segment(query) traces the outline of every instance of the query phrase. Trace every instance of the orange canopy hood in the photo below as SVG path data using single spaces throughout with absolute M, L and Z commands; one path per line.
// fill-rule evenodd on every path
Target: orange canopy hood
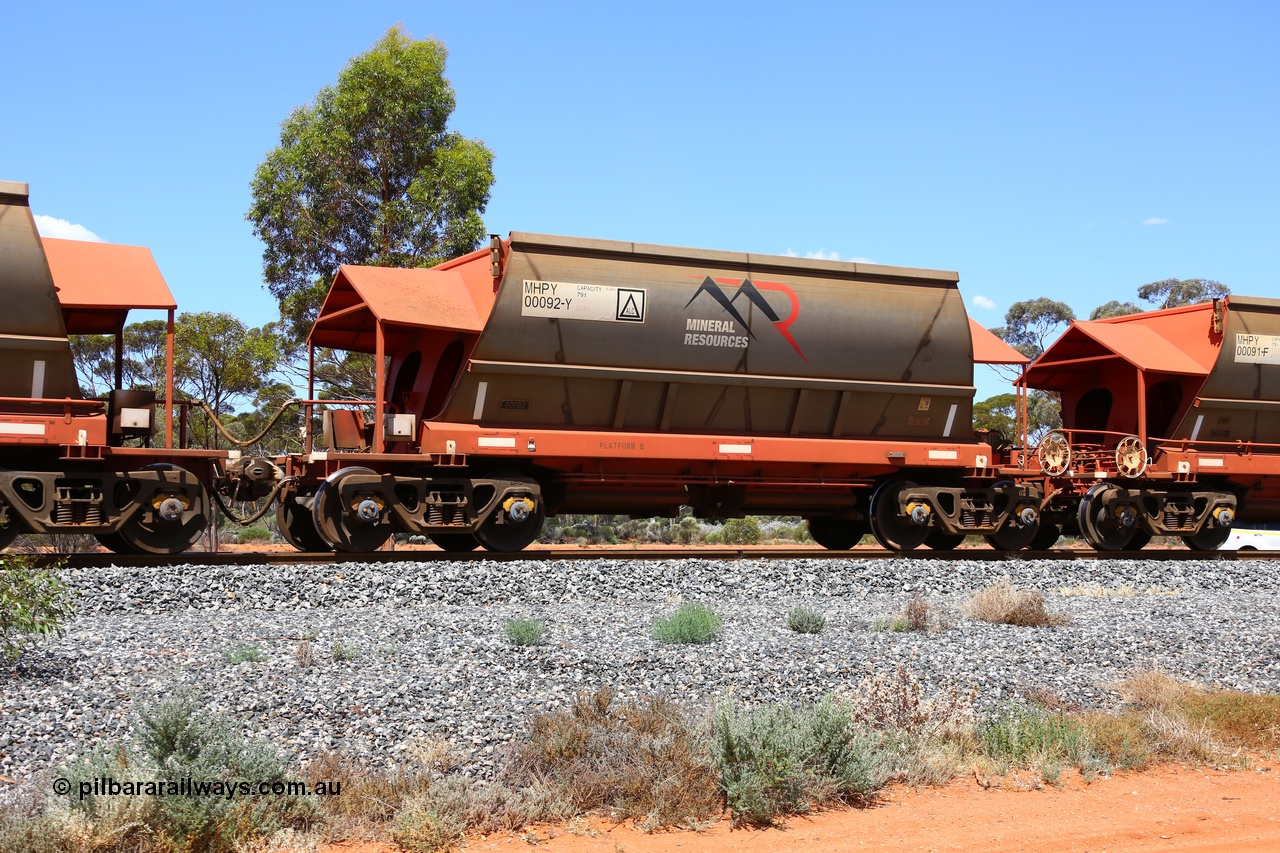
M 494 302 L 493 283 L 489 263 L 489 249 L 484 249 L 429 269 L 404 269 L 372 266 L 344 265 L 340 267 L 308 338 L 312 345 L 362 352 L 374 352 L 376 347 L 376 324 L 382 324 L 385 333 L 392 335 L 417 328 L 433 328 L 479 334 L 488 318 Z
M 1024 355 L 970 317 L 969 321 L 973 346 L 973 355 L 975 363 L 990 364 L 1026 364 L 1030 362 L 1029 358 Z
M 124 326 L 129 309 L 176 310 L 177 305 L 149 249 L 143 247 L 42 237 L 41 240 L 68 334 L 114 334 Z

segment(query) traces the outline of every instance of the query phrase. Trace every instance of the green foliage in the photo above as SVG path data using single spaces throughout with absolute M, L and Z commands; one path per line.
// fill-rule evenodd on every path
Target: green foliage
M 815 634 L 820 633 L 824 630 L 826 622 L 825 616 L 821 612 L 807 607 L 799 606 L 789 612 L 787 618 L 787 624 L 790 629 L 798 633 Z
M 283 358 L 282 344 L 273 324 L 251 329 L 229 313 L 202 312 L 180 314 L 175 327 L 175 381 L 187 395 L 207 402 L 219 415 L 228 412 L 234 403 L 257 395 L 266 383 L 265 378 L 275 370 Z
M 357 644 L 344 641 L 336 641 L 331 648 L 331 656 L 333 661 L 337 662 L 352 661 L 358 659 L 361 655 L 361 649 Z
M 656 640 L 663 643 L 698 644 L 709 642 L 721 629 L 723 624 L 721 618 L 712 610 L 704 605 L 688 602 L 680 606 L 674 614 L 656 619 L 653 628 L 653 635 Z
M 265 527 L 261 526 L 256 526 L 240 529 L 236 534 L 236 541 L 240 544 L 265 543 L 271 541 L 272 537 L 271 531 Z
M 229 647 L 223 651 L 223 658 L 229 664 L 236 664 L 248 662 L 261 662 L 265 660 L 265 656 L 261 649 L 255 644 L 251 643 L 240 642 Z
M 547 631 L 544 621 L 525 618 L 515 618 L 508 621 L 503 628 L 509 643 L 516 646 L 526 646 L 539 645 L 544 642 Z
M 1186 280 L 1169 279 L 1141 285 L 1137 292 L 1140 299 L 1147 302 L 1158 303 L 1157 308 L 1162 309 L 1205 302 L 1215 298 L 1221 298 L 1230 294 L 1230 288 L 1217 281 L 1205 279 L 1190 279 Z
M 169 851 L 231 851 L 250 839 L 268 837 L 283 826 L 304 822 L 313 812 L 312 806 L 295 795 L 280 795 L 182 796 L 175 793 L 184 780 L 238 784 L 255 782 L 284 783 L 290 781 L 281 758 L 265 743 L 247 740 L 226 718 L 200 711 L 191 696 L 179 696 L 138 710 L 139 723 L 132 741 L 98 751 L 57 772 L 78 795 L 83 781 L 91 789 L 94 779 L 111 778 L 173 787 L 174 795 L 119 796 L 106 792 L 65 798 L 65 807 L 85 821 L 78 827 L 86 843 L 83 849 L 155 849 Z
M 1033 359 L 1039 356 L 1057 334 L 1076 317 L 1068 304 L 1043 297 L 1017 302 L 1010 306 L 1005 317 L 1005 326 L 991 331 L 1023 354 Z
M 849 704 L 829 698 L 810 708 L 797 710 L 783 704 L 745 710 L 723 705 L 717 710 L 713 724 L 712 755 L 728 805 L 737 824 L 767 825 L 784 815 L 808 812 L 826 803 L 859 801 L 886 781 L 890 772 L 884 737 L 868 731 L 855 721 Z
M 755 517 L 747 516 L 748 517 L 727 520 L 722 527 L 722 540 L 724 544 L 739 545 L 752 545 L 759 544 L 762 538 L 761 528 Z
M 60 579 L 55 568 L 37 568 L 31 558 L 18 555 L 2 555 L 0 559 L 0 654 L 7 661 L 15 660 L 25 648 L 33 645 L 42 637 L 64 635 L 63 623 L 74 617 L 75 612 L 70 592 Z
M 1092 310 L 1089 320 L 1095 320 L 1128 315 L 1142 312 L 1144 309 L 1128 301 L 1112 300 Z
M 1013 440 L 1018 436 L 1017 417 L 1017 396 L 1011 392 L 994 396 L 973 405 L 974 430 L 990 430 L 998 432 L 1007 439 Z
M 1035 708 L 1027 708 L 1011 705 L 999 709 L 981 721 L 978 727 L 978 734 L 988 756 L 1000 762 L 1017 766 L 1033 766 L 1067 760 L 1078 764 L 1090 758 L 1088 733 L 1078 719 L 1061 712 L 1049 712 Z
M 264 277 L 298 338 L 305 334 L 339 265 L 373 264 L 397 267 L 426 267 L 475 249 L 484 235 L 483 213 L 493 180 L 491 151 L 481 143 L 446 128 L 455 106 L 454 90 L 444 75 L 447 53 L 444 44 L 433 39 L 415 40 L 396 25 L 368 51 L 352 59 L 332 86 L 322 87 L 312 104 L 297 108 L 282 124 L 280 143 L 257 169 L 252 184 L 253 204 L 246 215 L 264 246 Z

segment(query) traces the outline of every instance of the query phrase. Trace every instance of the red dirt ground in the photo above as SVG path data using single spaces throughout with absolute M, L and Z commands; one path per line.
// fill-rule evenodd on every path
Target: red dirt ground
M 982 788 L 973 777 L 936 788 L 891 787 L 874 808 L 827 811 L 807 818 L 790 818 L 782 829 L 732 830 L 724 819 L 706 832 L 672 831 L 645 835 L 627 824 L 617 825 L 598 819 L 571 826 L 540 826 L 521 833 L 470 838 L 467 851 L 516 851 L 532 845 L 549 853 L 778 853 L 823 851 L 832 853 L 922 851 L 981 851 L 985 853 L 1128 853 L 1132 851 L 1177 851 L 1183 853 L 1258 853 L 1280 851 L 1280 768 L 1263 764 L 1259 770 L 1230 772 L 1172 767 L 1089 782 L 1065 775 L 1061 786 L 1023 787 L 1005 780 L 999 788 Z M 395 846 L 354 843 L 325 847 L 325 853 L 393 853 Z

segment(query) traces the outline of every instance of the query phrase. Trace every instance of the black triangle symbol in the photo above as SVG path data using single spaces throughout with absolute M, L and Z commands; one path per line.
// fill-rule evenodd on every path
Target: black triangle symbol
M 639 310 L 636 304 L 634 295 L 629 295 L 619 315 L 621 317 L 626 317 L 639 319 L 640 315 Z

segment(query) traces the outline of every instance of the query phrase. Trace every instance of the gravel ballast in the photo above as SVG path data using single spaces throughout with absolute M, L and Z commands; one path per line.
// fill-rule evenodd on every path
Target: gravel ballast
M 930 688 L 974 686 L 984 707 L 1019 699 L 1028 691 L 1049 691 L 1067 702 L 1095 708 L 1115 707 L 1114 681 L 1151 667 L 1205 686 L 1280 693 L 1280 619 L 1273 563 L 1258 561 L 1049 561 L 848 560 L 634 561 L 603 557 L 593 560 L 95 569 L 63 570 L 79 609 L 64 638 L 43 642 L 0 677 L 0 774 L 23 782 L 129 735 L 136 701 L 155 702 L 185 689 L 301 761 L 328 750 L 383 766 L 398 762 L 415 741 L 430 738 L 453 743 L 471 774 L 489 774 L 533 714 L 565 706 L 575 694 L 607 684 L 621 698 L 658 694 L 703 706 L 719 700 L 804 702 L 856 686 L 869 673 L 890 673 L 903 663 Z M 1071 616 L 1063 627 L 1029 628 L 975 622 L 958 611 L 967 594 L 1007 575 L 1015 585 L 1045 592 L 1049 610 Z M 724 619 L 723 632 L 706 645 L 664 646 L 650 637 L 653 620 L 684 601 L 707 603 Z M 876 628 L 918 592 L 945 624 L 926 633 L 894 633 Z M 546 644 L 516 648 L 506 641 L 504 624 L 517 616 L 546 621 Z M 800 604 L 826 614 L 825 631 L 804 636 L 786 628 L 786 613 Z M 230 663 L 245 644 L 258 648 L 262 660 Z M 301 667 L 295 650 L 309 641 L 316 663 Z

